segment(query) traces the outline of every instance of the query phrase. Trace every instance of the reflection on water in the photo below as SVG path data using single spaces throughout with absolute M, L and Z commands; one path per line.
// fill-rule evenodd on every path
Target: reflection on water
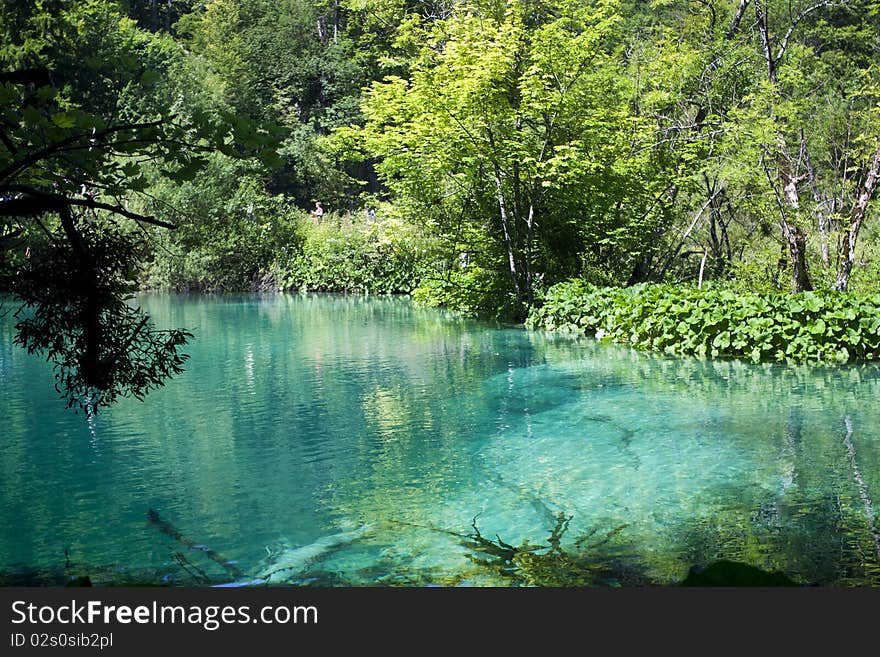
M 0 319 L 0 387 L 5 415 L 0 473 L 0 567 L 5 581 L 49 581 L 76 572 L 103 581 L 155 580 L 191 585 L 200 570 L 212 581 L 228 579 L 229 564 L 204 557 L 208 548 L 251 578 L 323 584 L 505 583 L 475 564 L 453 532 L 468 532 L 476 516 L 482 533 L 515 544 L 545 540 L 560 512 L 573 516 L 566 540 L 627 525 L 600 548 L 605 556 L 662 584 L 680 581 L 691 565 L 727 558 L 786 573 L 799 581 L 820 584 L 880 583 L 880 539 L 876 517 L 880 495 L 880 370 L 873 366 L 814 368 L 661 358 L 606 344 L 492 326 L 414 307 L 405 300 L 331 296 L 201 297 L 150 295 L 141 301 L 161 326 L 183 326 L 196 333 L 187 372 L 141 403 L 129 400 L 92 418 L 72 413 L 54 396 L 50 366 L 11 345 L 11 316 Z M 186 539 L 184 543 L 146 521 L 151 508 Z

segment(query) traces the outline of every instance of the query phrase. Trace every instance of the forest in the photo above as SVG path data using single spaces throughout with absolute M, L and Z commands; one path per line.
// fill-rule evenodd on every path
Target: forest
M 2 4 L 0 22 L 0 287 L 26 309 L 16 327 L 16 343 L 55 362 L 60 388 L 72 405 L 90 390 L 100 390 L 102 405 L 128 394 L 139 398 L 184 367 L 187 330 L 158 328 L 127 300 L 135 290 L 407 293 L 423 304 L 540 328 L 570 330 L 673 353 L 783 360 L 846 361 L 880 357 L 880 246 L 875 195 L 880 169 L 880 3 L 875 0 L 511 0 L 45 0 Z

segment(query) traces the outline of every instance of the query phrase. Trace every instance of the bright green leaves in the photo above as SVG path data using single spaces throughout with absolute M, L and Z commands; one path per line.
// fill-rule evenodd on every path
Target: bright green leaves
M 724 331 L 715 337 L 712 342 L 712 346 L 720 351 L 724 351 L 728 349 L 731 345 L 731 335 L 728 331 Z
M 603 338 L 630 344 L 640 349 L 656 350 L 675 355 L 691 355 L 786 361 L 839 362 L 880 358 L 880 304 L 876 298 L 847 294 L 818 294 L 809 292 L 798 295 L 764 294 L 734 294 L 730 291 L 655 285 L 639 286 L 631 288 L 598 288 L 577 279 L 553 286 L 548 292 L 543 306 L 532 310 L 527 324 L 530 328 L 595 333 Z
M 316 226 L 307 218 L 298 224 L 299 248 L 281 268 L 283 272 L 282 288 L 306 291 L 359 292 L 387 294 L 412 292 L 425 273 L 434 254 L 432 242 L 424 238 L 417 229 L 399 220 L 384 216 L 377 222 L 341 226 L 332 218 L 325 217 L 324 223 Z
M 621 19 L 615 2 L 563 3 L 552 12 L 520 2 L 506 2 L 480 8 L 459 6 L 445 20 L 419 24 L 421 49 L 409 62 L 410 78 L 389 76 L 366 91 L 363 106 L 365 128 L 338 130 L 337 143 L 347 142 L 379 161 L 376 169 L 408 216 L 435 225 L 456 259 L 461 251 L 471 252 L 470 264 L 479 270 L 472 282 L 497 291 L 499 282 L 530 297 L 531 269 L 546 271 L 584 239 L 600 240 L 629 219 L 608 212 L 608 208 L 641 206 L 641 197 L 625 204 L 621 198 L 642 186 L 622 182 L 640 167 L 626 153 L 632 134 L 631 109 L 616 50 L 620 42 Z
M 60 128 L 65 129 L 74 127 L 77 123 L 76 119 L 67 113 L 59 113 L 51 115 L 51 121 Z
M 826 324 L 822 318 L 818 318 L 815 322 L 808 326 L 808 330 L 814 335 L 824 335 L 826 332 Z

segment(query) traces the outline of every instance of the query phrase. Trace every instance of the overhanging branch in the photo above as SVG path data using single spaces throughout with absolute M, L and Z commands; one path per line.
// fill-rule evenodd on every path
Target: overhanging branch
M 137 221 L 172 230 L 176 229 L 175 225 L 155 218 L 130 211 L 120 205 L 113 205 L 88 198 L 78 198 L 43 192 L 22 186 L 10 185 L 0 187 L 0 191 L 9 191 L 21 193 L 19 197 L 0 201 L 0 216 L 7 216 L 28 217 L 50 212 L 57 212 L 64 208 L 73 206 L 104 210 Z

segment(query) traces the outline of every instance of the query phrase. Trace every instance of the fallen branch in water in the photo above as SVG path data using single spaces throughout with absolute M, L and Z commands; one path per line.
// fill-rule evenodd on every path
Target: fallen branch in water
M 161 532 L 177 541 L 191 550 L 195 550 L 203 552 L 206 556 L 220 565 L 235 578 L 239 578 L 244 576 L 241 570 L 235 565 L 210 548 L 201 544 L 197 544 L 187 537 L 183 535 L 171 524 L 167 521 L 161 518 L 158 512 L 150 508 L 147 513 L 149 523 L 154 526 Z
M 211 579 L 202 569 L 188 561 L 182 552 L 174 552 L 172 557 L 184 571 L 192 577 L 197 584 L 206 585 L 211 584 Z

